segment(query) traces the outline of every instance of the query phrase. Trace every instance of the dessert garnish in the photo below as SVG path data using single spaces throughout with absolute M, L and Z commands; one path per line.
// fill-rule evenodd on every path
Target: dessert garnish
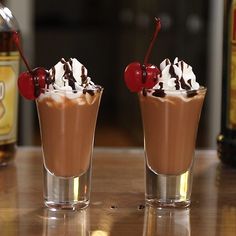
M 182 91 L 186 93 L 187 97 L 192 97 L 196 95 L 196 89 L 197 91 L 200 87 L 199 83 L 196 80 L 196 75 L 195 75 L 191 66 L 182 60 L 180 60 L 176 57 L 172 63 L 168 58 L 163 60 L 160 64 L 160 70 L 161 72 L 158 76 L 158 81 L 154 87 L 153 88 L 154 92 L 150 91 L 146 91 L 146 93 L 152 93 L 153 96 L 159 97 L 163 97 L 167 94 L 165 93 L 170 93 L 174 91 Z
M 63 58 L 61 58 L 59 62 L 52 67 L 49 71 L 49 77 L 51 82 L 50 84 L 46 84 L 47 86 L 47 91 L 50 92 L 59 91 L 61 90 L 66 91 L 69 93 L 78 93 L 78 95 L 83 94 L 88 94 L 92 96 L 97 92 L 94 91 L 101 91 L 102 87 L 98 85 L 94 84 L 94 83 L 89 76 L 87 68 L 75 58 L 71 58 L 67 60 Z
M 48 71 L 45 68 L 41 67 L 36 68 L 32 70 L 29 65 L 26 59 L 20 46 L 19 34 L 16 32 L 14 32 L 13 38 L 16 46 L 24 63 L 25 64 L 28 71 L 24 72 L 23 72 L 19 75 L 18 82 L 18 86 L 20 94 L 27 99 L 32 100 L 36 99 L 41 93 L 43 88 L 45 88 L 45 84 L 50 82 L 48 81 L 49 75 Z
M 125 70 L 124 74 L 124 78 L 126 85 L 131 92 L 138 92 L 142 90 L 143 88 L 147 88 L 148 89 L 154 87 L 157 82 L 160 71 L 155 65 L 148 63 L 149 57 L 157 37 L 159 30 L 160 32 L 161 26 L 160 20 L 159 18 L 155 18 L 156 27 L 153 36 L 145 56 L 144 63 L 142 64 L 139 62 L 133 62 L 128 65 Z

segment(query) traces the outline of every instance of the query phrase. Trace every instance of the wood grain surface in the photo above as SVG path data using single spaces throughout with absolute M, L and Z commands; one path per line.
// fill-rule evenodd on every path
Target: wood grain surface
M 53 235 L 60 236 L 65 235 L 72 236 L 76 235 L 83 236 L 87 235 L 96 236 L 142 236 L 146 235 L 175 236 L 211 235 L 230 236 L 236 235 L 236 170 L 223 166 L 217 158 L 215 151 L 197 151 L 194 173 L 192 203 L 190 209 L 156 209 L 145 206 L 144 195 L 144 157 L 142 149 L 110 149 L 103 148 L 95 149 L 93 160 L 93 171 L 91 201 L 90 206 L 85 210 L 75 212 L 71 211 L 53 212 L 46 209 L 43 205 L 42 188 L 42 158 L 40 149 L 32 147 L 18 148 L 17 156 L 13 164 L 0 170 L 0 236 L 23 235 L 21 236 Z

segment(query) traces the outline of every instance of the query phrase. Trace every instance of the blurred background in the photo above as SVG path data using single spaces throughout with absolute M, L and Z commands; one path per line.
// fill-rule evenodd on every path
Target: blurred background
M 49 69 L 62 57 L 66 58 L 75 57 L 87 67 L 89 75 L 96 83 L 101 85 L 105 88 L 98 120 L 95 142 L 95 146 L 143 146 L 142 126 L 138 102 L 136 94 L 132 94 L 128 91 L 123 82 L 123 72 L 126 65 L 133 61 L 138 61 L 142 62 L 155 26 L 153 17 L 157 16 L 161 18 L 162 28 L 152 53 L 150 62 L 157 65 L 166 57 L 172 60 L 177 56 L 192 66 L 200 84 L 208 87 L 207 96 L 200 123 L 197 144 L 198 148 L 216 148 L 216 137 L 220 129 L 221 72 L 223 0 L 180 0 L 176 1 L 168 0 L 122 0 L 118 1 L 100 0 L 49 0 L 45 2 L 38 0 L 5 0 L 1 2 L 11 9 L 18 21 L 22 35 L 24 51 L 32 67 L 42 66 Z M 20 98 L 19 125 L 19 145 L 40 145 L 38 122 L 34 103 Z M 26 69 L 22 65 L 22 70 Z

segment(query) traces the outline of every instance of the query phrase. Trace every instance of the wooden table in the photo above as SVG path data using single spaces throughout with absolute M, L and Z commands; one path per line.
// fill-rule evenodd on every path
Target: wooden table
M 24 236 L 49 235 L 62 236 L 66 235 L 71 236 L 75 235 L 80 236 L 90 235 L 95 236 L 137 236 L 141 235 L 180 236 L 190 235 L 211 236 L 217 235 L 228 236 L 236 235 L 236 170 L 222 166 L 218 160 L 215 151 L 199 151 L 195 154 L 197 158 L 193 185 L 192 204 L 189 209 L 175 210 L 160 210 L 144 206 L 144 172 L 143 153 L 142 149 L 95 149 L 93 164 L 93 176 L 91 200 L 90 207 L 85 210 L 76 212 L 51 212 L 43 207 L 42 188 L 42 163 L 41 152 L 39 148 L 26 147 L 19 149 L 14 164 L 5 168 L 0 169 L 0 236 L 20 235 Z

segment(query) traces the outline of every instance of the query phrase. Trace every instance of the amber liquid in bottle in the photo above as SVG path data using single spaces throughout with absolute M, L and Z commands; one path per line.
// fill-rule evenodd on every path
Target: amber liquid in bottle
M 224 0 L 224 23 L 223 46 L 223 63 L 222 98 L 222 105 L 221 128 L 221 134 L 217 137 L 217 141 L 218 155 L 222 162 L 231 166 L 236 167 L 236 0 Z
M 13 35 L 14 31 L 0 31 L 0 166 L 4 166 L 13 160 L 15 155 L 16 149 L 17 121 L 18 94 L 17 89 L 17 80 L 19 69 L 19 54 L 14 43 L 13 39 Z

